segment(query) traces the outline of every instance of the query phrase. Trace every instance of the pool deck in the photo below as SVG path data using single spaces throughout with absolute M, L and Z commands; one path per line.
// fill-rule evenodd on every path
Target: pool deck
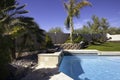
M 74 80 L 72 78 L 61 72 L 60 73 L 51 77 L 52 78 L 48 80 Z

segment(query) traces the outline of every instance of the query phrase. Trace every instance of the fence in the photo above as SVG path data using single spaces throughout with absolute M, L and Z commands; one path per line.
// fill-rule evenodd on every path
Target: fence
M 48 34 L 51 38 L 53 43 L 56 44 L 61 44 L 65 43 L 68 38 L 69 38 L 69 34 L 67 33 L 48 33 Z
M 61 44 L 65 43 L 68 39 L 69 37 L 69 33 L 48 33 L 48 34 L 51 38 L 53 43 L 56 44 Z M 93 37 L 95 39 L 100 39 L 101 36 L 106 38 L 106 35 L 102 34 L 73 34 L 74 37 L 82 36 L 84 39 L 85 40 L 89 42 L 92 41 Z

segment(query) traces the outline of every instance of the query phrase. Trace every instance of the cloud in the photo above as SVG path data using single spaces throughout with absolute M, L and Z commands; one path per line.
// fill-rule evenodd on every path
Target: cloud
M 82 28 L 84 24 L 85 26 L 89 20 L 90 22 L 90 19 L 84 19 L 80 22 L 76 22 L 74 25 L 74 29 Z
M 120 26 L 120 21 L 119 17 L 115 17 L 117 18 L 113 18 L 109 20 L 109 22 L 112 27 L 116 27 Z
M 118 15 L 120 15 L 120 11 L 119 10 Z
M 75 23 L 74 25 L 74 29 L 82 28 L 83 24 L 84 23 Z
M 76 20 L 76 22 L 74 22 L 74 29 L 78 29 L 83 27 L 83 25 L 86 25 L 89 20 L 90 22 L 90 19 L 83 19 L 82 21 Z M 68 30 L 64 27 L 66 26 L 63 26 L 63 30 L 65 33 L 69 33 L 71 31 L 69 30 Z
M 114 27 L 119 27 L 120 25 L 120 21 L 114 21 L 116 22 L 111 22 L 111 26 Z
M 84 19 L 83 22 L 86 23 L 91 20 L 89 19 Z

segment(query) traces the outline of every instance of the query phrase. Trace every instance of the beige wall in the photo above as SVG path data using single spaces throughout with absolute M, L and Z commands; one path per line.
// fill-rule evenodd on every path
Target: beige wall
M 115 35 L 111 35 L 107 33 L 107 38 L 111 38 L 109 37 L 113 38 L 107 41 L 120 41 L 120 34 Z
M 57 67 L 58 66 L 61 59 L 61 55 L 62 51 L 61 52 L 49 53 L 38 54 L 38 66 L 41 68 L 50 68 Z

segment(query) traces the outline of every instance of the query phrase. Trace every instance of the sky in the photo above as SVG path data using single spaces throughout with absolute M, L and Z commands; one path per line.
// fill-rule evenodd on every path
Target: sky
M 26 15 L 34 18 L 37 23 L 39 24 L 40 28 L 41 28 L 47 31 L 52 28 L 55 27 L 61 27 L 64 32 L 70 32 L 65 28 L 64 23 L 64 22 L 67 16 L 67 13 L 65 9 L 64 10 L 63 0 L 20 0 L 18 1 L 22 4 L 26 4 L 28 5 L 24 8 L 30 12 L 26 14 Z M 82 26 L 86 24 L 88 20 L 89 21 L 90 21 L 92 16 L 95 15 L 101 18 L 106 18 L 112 27 L 120 27 L 120 0 L 87 0 L 92 3 L 92 7 L 87 6 L 87 7 L 82 8 L 80 11 L 80 17 L 79 19 L 75 18 L 74 19 L 74 29 L 82 28 Z M 68 0 L 64 0 L 66 1 Z

